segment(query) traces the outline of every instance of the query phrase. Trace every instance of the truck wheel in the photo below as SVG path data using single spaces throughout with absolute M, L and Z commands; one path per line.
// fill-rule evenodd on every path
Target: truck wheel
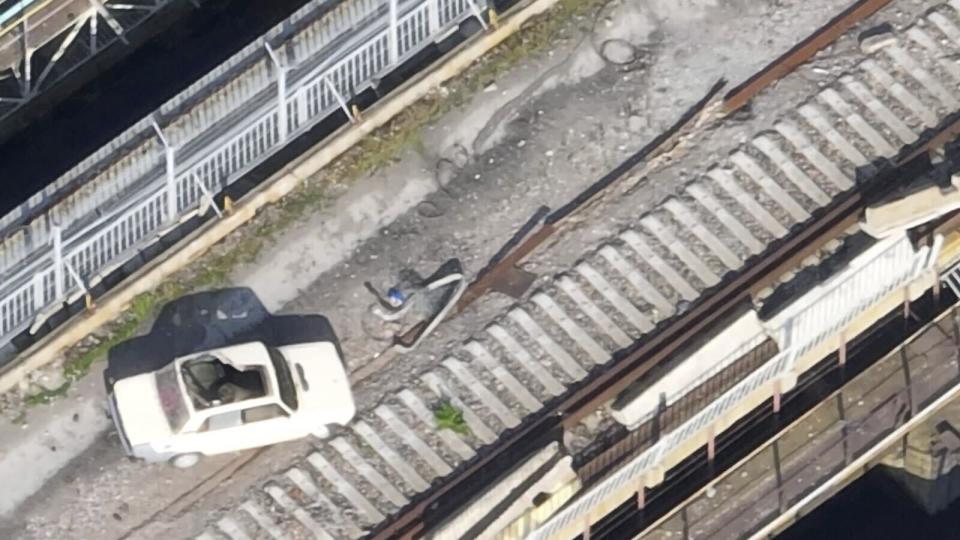
M 184 469 L 192 467 L 198 463 L 200 458 L 200 455 L 196 453 L 190 453 L 186 454 L 180 454 L 171 458 L 170 462 L 175 468 Z
M 317 438 L 322 440 L 330 437 L 330 430 L 328 425 L 321 425 L 312 432 L 312 435 Z

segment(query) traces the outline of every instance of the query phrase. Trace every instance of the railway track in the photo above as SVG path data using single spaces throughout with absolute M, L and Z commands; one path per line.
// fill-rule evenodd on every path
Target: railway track
M 241 540 L 257 538 L 361 538 L 395 518 L 461 467 L 487 452 L 507 431 L 521 427 L 525 418 L 552 410 L 550 403 L 587 378 L 593 368 L 610 364 L 613 357 L 677 314 L 677 306 L 694 301 L 736 271 L 855 186 L 858 178 L 873 172 L 878 159 L 891 157 L 960 108 L 952 89 L 960 83 L 960 65 L 952 59 L 960 55 L 960 0 L 953 0 L 934 9 L 895 36 L 895 41 L 865 56 L 855 67 L 789 111 L 669 199 L 613 238 L 585 250 L 578 263 L 507 310 L 438 363 L 425 360 L 416 384 L 386 397 L 330 440 L 320 441 L 298 463 L 247 493 L 241 504 L 215 515 L 199 538 Z M 432 409 L 443 399 L 462 409 L 469 434 L 436 429 Z

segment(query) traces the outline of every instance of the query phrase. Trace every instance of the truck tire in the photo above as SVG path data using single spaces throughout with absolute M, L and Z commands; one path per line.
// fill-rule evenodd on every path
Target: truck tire
M 186 469 L 194 466 L 199 462 L 200 456 L 198 453 L 189 453 L 185 454 L 179 454 L 170 459 L 170 464 L 179 469 Z
M 311 434 L 315 437 L 319 439 L 324 440 L 330 437 L 331 431 L 329 425 L 324 424 L 320 426 L 314 430 Z

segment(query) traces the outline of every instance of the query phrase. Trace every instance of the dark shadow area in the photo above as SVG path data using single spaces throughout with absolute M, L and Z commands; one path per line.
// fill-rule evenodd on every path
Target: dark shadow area
M 297 343 L 324 341 L 333 342 L 340 354 L 339 342 L 328 319 L 322 315 L 273 315 L 268 312 L 254 292 L 248 288 L 228 288 L 187 295 L 165 305 L 148 333 L 117 344 L 108 352 L 108 365 L 104 373 L 104 379 L 108 394 L 116 380 L 154 371 L 182 356 L 222 347 L 258 341 L 274 348 Z
M 873 470 L 840 492 L 778 537 L 784 540 L 795 540 L 815 538 L 842 538 L 850 540 L 866 540 L 895 539 L 954 540 L 960 531 L 960 502 L 955 502 L 945 510 L 933 516 L 927 514 L 904 494 L 899 489 L 893 482 L 880 471 Z

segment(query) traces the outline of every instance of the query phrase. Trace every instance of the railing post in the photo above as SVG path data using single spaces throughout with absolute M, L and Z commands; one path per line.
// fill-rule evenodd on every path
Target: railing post
M 909 286 L 903 286 L 903 314 L 904 324 L 906 325 L 909 319 L 912 314 L 911 309 L 911 303 L 909 291 Z
M 665 393 L 661 392 L 659 396 L 657 407 L 653 420 L 653 437 L 655 441 L 659 441 L 663 430 L 662 419 L 663 414 L 666 410 L 667 406 L 667 399 Z
M 684 504 L 681 509 L 682 531 L 682 536 L 683 540 L 689 540 L 690 536 L 690 526 L 689 519 L 687 511 L 688 505 Z
M 164 149 L 165 159 L 166 202 L 165 211 L 166 215 L 164 216 L 167 222 L 172 222 L 176 220 L 179 212 L 177 200 L 176 179 L 176 148 L 167 140 L 159 126 L 155 120 L 151 120 L 154 129 L 157 134 Z
M 712 472 L 715 459 L 716 449 L 715 443 L 716 431 L 714 426 L 709 426 L 707 432 L 707 457 L 709 466 Z
M 279 141 L 282 143 L 286 141 L 289 133 L 289 123 L 287 103 L 287 85 L 286 76 L 287 68 L 269 44 L 270 43 L 264 43 L 265 48 L 274 65 L 277 76 L 278 129 L 279 137 Z
M 53 247 L 55 292 L 57 300 L 63 299 L 64 294 L 64 273 L 62 243 L 62 231 L 60 225 L 54 225 L 52 229 L 53 235 Z
M 45 298 L 43 282 L 44 273 L 38 272 L 33 275 L 32 281 L 33 283 L 33 300 L 32 304 L 35 312 L 39 312 L 45 305 Z
M 427 15 L 429 34 L 432 35 L 439 31 L 440 23 L 439 0 L 427 0 Z
M 932 267 L 935 278 L 933 288 L 933 296 L 935 308 L 940 306 L 941 291 L 942 285 L 940 272 L 935 261 Z
M 774 414 L 779 414 L 781 409 L 781 401 L 782 397 L 781 384 L 781 379 L 778 378 L 773 381 L 773 410 Z
M 916 415 L 917 411 L 912 389 L 912 380 L 908 354 L 906 350 L 906 346 L 900 346 L 901 367 L 903 372 L 906 394 L 908 403 L 910 418 L 914 417 Z
M 774 439 L 772 446 L 772 457 L 774 468 L 778 499 L 778 508 L 781 513 L 784 511 L 785 503 L 783 489 L 783 481 L 781 465 L 781 460 L 779 448 L 778 439 Z
M 165 147 L 166 175 L 166 189 L 167 193 L 166 202 L 167 221 L 172 222 L 177 219 L 178 209 L 175 170 L 175 148 L 169 145 Z
M 33 94 L 32 81 L 32 55 L 34 51 L 29 44 L 29 17 L 24 17 L 22 21 L 22 49 L 24 61 L 22 76 L 20 80 L 21 90 L 21 97 L 25 99 L 29 98 Z
M 838 364 L 845 381 L 845 368 L 847 360 L 847 351 L 848 353 L 846 335 L 846 329 L 845 329 L 839 333 L 838 340 L 839 340 L 838 347 Z
M 389 0 L 389 17 L 388 40 L 389 64 L 394 67 L 399 62 L 399 56 L 398 9 L 398 0 Z

